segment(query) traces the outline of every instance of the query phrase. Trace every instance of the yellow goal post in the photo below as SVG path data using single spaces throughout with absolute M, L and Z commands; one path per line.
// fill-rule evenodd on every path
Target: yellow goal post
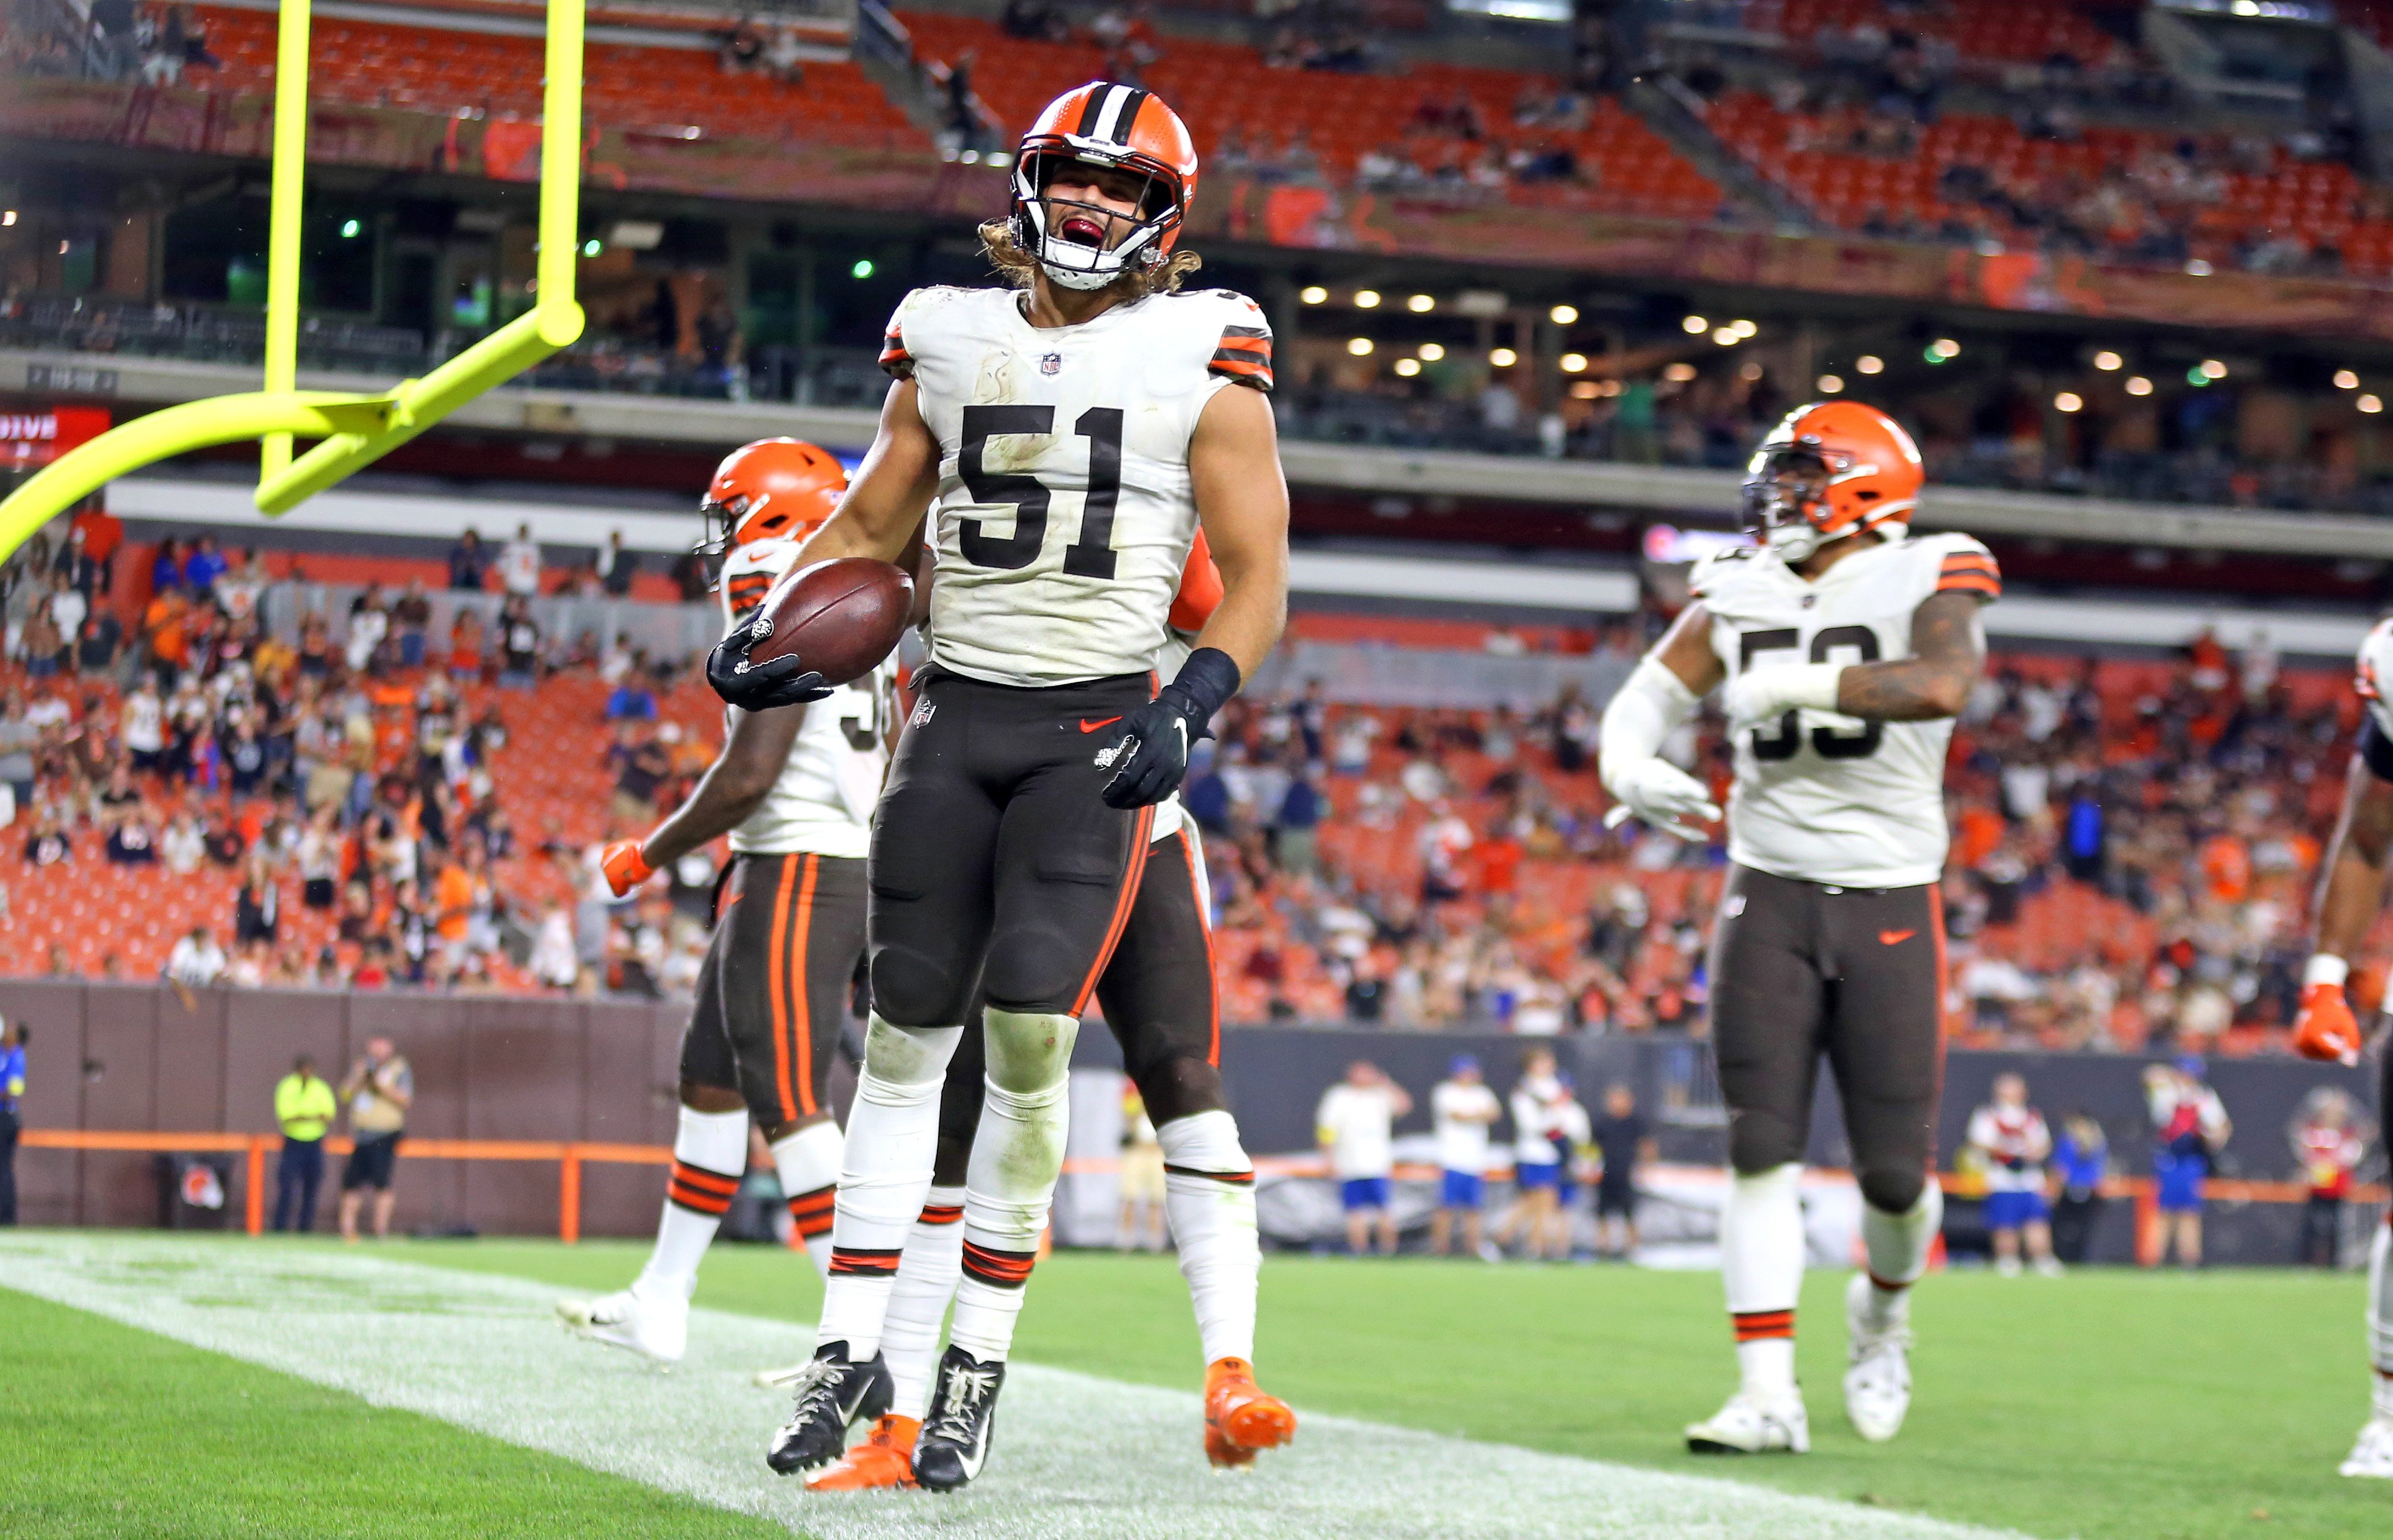
M 0 504 L 0 560 L 6 560 L 39 528 L 115 478 L 166 458 L 207 446 L 258 439 L 262 470 L 254 501 L 263 514 L 279 516 L 415 437 L 466 402 L 526 371 L 581 336 L 585 319 L 575 298 L 581 166 L 584 0 L 547 0 L 536 276 L 532 308 L 423 376 L 374 396 L 295 389 L 299 321 L 301 222 L 307 146 L 310 0 L 281 0 L 278 26 L 263 389 L 186 403 L 137 417 L 75 449 L 38 473 Z M 318 441 L 294 458 L 294 439 Z

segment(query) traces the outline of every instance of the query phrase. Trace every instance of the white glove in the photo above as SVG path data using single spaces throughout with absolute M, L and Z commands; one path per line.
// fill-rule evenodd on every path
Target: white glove
M 1605 828 L 1615 828 L 1632 815 L 1647 824 L 1695 843 L 1705 842 L 1708 837 L 1693 824 L 1718 820 L 1722 816 L 1703 783 L 1658 756 L 1635 762 L 1606 782 L 1618 803 L 1605 815 Z
M 1835 711 L 1837 706 L 1839 682 L 1845 664 L 1817 663 L 1760 668 L 1741 673 L 1721 694 L 1721 709 L 1733 732 L 1770 724 L 1791 708 Z

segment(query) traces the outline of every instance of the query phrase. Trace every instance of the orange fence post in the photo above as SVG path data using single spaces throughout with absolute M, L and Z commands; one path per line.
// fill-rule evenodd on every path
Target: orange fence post
M 569 1143 L 564 1146 L 560 1158 L 559 1220 L 558 1231 L 560 1242 L 568 1246 L 578 1244 L 581 1200 L 581 1149 L 577 1144 Z
M 259 1235 L 264 1230 L 264 1191 L 267 1135 L 252 1134 L 248 1142 L 245 1181 L 245 1230 L 250 1236 Z

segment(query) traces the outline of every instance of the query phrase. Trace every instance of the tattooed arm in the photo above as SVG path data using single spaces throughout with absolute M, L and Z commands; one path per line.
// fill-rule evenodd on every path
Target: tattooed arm
M 1950 590 L 1932 594 L 1915 610 L 1912 633 L 1913 658 L 1845 667 L 1838 678 L 1836 711 L 1863 720 L 1925 721 L 1956 716 L 1964 707 L 1981 672 L 1985 649 L 1979 614 L 1981 599 L 1967 591 Z

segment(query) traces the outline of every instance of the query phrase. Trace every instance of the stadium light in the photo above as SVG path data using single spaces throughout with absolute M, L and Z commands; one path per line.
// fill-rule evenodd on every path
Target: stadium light
M 1574 383 L 1570 388 L 1569 394 L 1574 399 L 1589 400 L 1599 398 L 1603 393 L 1600 382 L 1589 380 L 1582 380 Z
M 1415 294 L 1406 302 L 1409 310 L 1415 313 L 1427 313 L 1434 309 L 1436 302 L 1433 296 L 1426 294 Z
M 1356 307 L 1367 309 L 1375 308 L 1381 303 L 1381 295 L 1376 290 L 1361 289 L 1354 294 L 1353 303 Z
M 1432 342 L 1421 344 L 1418 349 L 1419 358 L 1423 361 L 1433 362 L 1441 360 L 1445 358 L 1446 349 L 1441 345 Z
M 1493 350 L 1489 356 L 1489 361 L 1493 366 L 1500 368 L 1510 367 L 1517 362 L 1518 356 L 1515 350 L 1509 347 L 1499 347 Z
M 1699 315 L 1688 315 L 1682 321 L 1682 328 L 1689 335 L 1700 335 L 1711 330 L 1710 323 L 1706 318 Z
M 2074 392 L 2064 391 L 2056 395 L 2053 404 L 2057 410 L 2064 413 L 2073 413 L 2081 410 L 2084 405 L 2083 398 Z
M 1845 382 L 1841 377 L 1833 373 L 1824 373 L 1816 380 L 1816 387 L 1822 394 L 1832 395 L 1841 393 L 1845 386 Z
M 1732 330 L 1735 331 L 1742 338 L 1749 339 L 1758 335 L 1758 324 L 1748 320 L 1740 319 L 1732 322 Z
M 2202 372 L 2212 382 L 2227 377 L 2228 369 L 2224 362 L 2216 359 L 2204 359 L 2199 367 Z
M 11 209 L 0 212 L 0 227 L 14 227 L 18 221 L 18 211 Z
M 1924 353 L 1929 362 L 1935 363 L 1945 362 L 1958 356 L 1961 350 L 1960 346 L 1955 340 L 1949 338 L 1939 338 L 1929 344 Z
M 585 257 L 595 257 L 601 254 L 603 248 L 603 242 L 595 238 L 586 241 L 582 249 L 582 254 Z
M 2211 276 L 2215 270 L 2212 265 L 2204 259 L 2197 257 L 2187 261 L 2183 269 L 2188 276 L 2204 277 Z
M 1563 372 L 1571 373 L 1582 372 L 1587 369 L 1589 361 L 1586 355 L 1576 352 L 1563 355 L 1559 361 Z
M 2197 364 L 2189 369 L 2187 375 L 2188 383 L 2197 386 L 2206 386 L 2212 383 L 2212 378 L 2201 365 Z
M 2337 388 L 2347 390 L 2357 388 L 2360 381 L 2356 372 L 2348 369 L 2336 371 L 2334 379 L 2334 383 Z
M 871 279 L 876 269 L 874 262 L 868 258 L 862 258 L 856 261 L 851 268 L 851 278 L 861 281 Z
M 1858 372 L 1867 375 L 1876 375 L 1884 370 L 1884 362 L 1879 357 L 1873 355 L 1864 355 L 1856 359 L 1855 366 Z
M 1739 367 L 1738 373 L 1740 378 L 1748 383 L 1757 382 L 1763 378 L 1766 372 L 1762 364 L 1756 360 L 1749 359 Z
M 1681 361 L 1673 363 L 1667 367 L 1664 372 L 1664 378 L 1668 381 L 1680 384 L 1692 382 L 1696 376 L 1697 372 L 1693 364 Z
M 2097 370 L 2104 372 L 2115 372 L 2124 367 L 2124 359 L 2119 353 L 2107 349 L 2096 353 L 2091 361 Z
M 360 221 L 353 217 L 345 221 L 340 229 L 341 236 L 346 239 L 355 239 L 360 232 L 361 227 Z
M 1328 291 L 1322 286 L 1313 285 L 1306 287 L 1300 291 L 1300 300 L 1305 305 L 1317 305 L 1325 303 L 1328 296 Z
M 1577 308 L 1568 304 L 1561 304 L 1553 307 L 1550 312 L 1550 318 L 1557 325 L 1567 326 L 1576 322 L 1580 318 Z
M 1350 340 L 1346 347 L 1350 355 L 1360 358 L 1370 355 L 1374 350 L 1375 345 L 1371 339 L 1365 337 L 1356 337 Z
M 1393 366 L 1394 373 L 1407 378 L 1419 375 L 1421 367 L 1419 359 L 1406 358 L 1397 360 Z
M 2151 395 L 2154 388 L 2153 383 L 2147 377 L 2137 375 L 2127 379 L 2124 387 L 2129 395 L 2139 397 Z
M 2356 400 L 2355 405 L 2360 411 L 2370 414 L 2374 414 L 2383 411 L 2383 403 L 2380 398 L 2373 394 L 2364 394 Z
M 1733 346 L 1742 339 L 1733 327 L 1724 326 L 1715 329 L 1711 335 L 1711 339 L 1718 346 Z

